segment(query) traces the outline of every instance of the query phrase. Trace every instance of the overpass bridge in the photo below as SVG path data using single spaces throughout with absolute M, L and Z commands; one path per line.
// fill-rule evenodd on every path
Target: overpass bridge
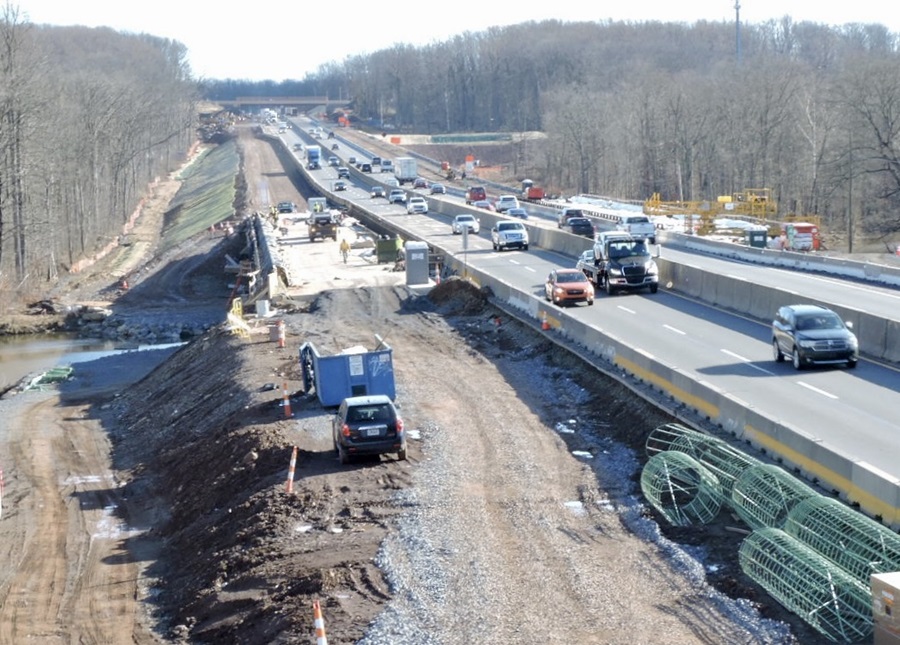
M 332 99 L 326 96 L 279 97 L 253 96 L 239 96 L 232 100 L 218 100 L 214 102 L 224 107 L 244 109 L 279 108 L 311 108 L 321 106 L 328 108 L 349 107 L 351 101 L 344 99 Z

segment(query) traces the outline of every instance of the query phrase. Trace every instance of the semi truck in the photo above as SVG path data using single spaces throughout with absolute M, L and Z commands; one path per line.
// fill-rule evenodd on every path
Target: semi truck
M 651 294 L 658 292 L 658 268 L 654 259 L 659 256 L 657 247 L 656 255 L 651 255 L 644 237 L 635 237 L 623 231 L 606 231 L 597 235 L 593 248 L 584 252 L 576 265 L 598 289 L 605 288 L 609 296 L 618 291 L 630 291 L 648 288 Z
M 307 169 L 314 170 L 321 168 L 321 147 L 317 145 L 312 145 L 307 147 Z
M 414 182 L 418 175 L 417 168 L 417 162 L 415 158 L 411 157 L 399 157 L 395 159 L 394 168 L 394 173 L 395 177 L 401 185 Z

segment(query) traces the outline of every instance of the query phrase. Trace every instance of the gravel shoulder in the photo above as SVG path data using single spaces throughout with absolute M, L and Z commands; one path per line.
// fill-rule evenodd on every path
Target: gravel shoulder
M 35 633 L 46 642 L 124 643 L 185 642 L 310 643 L 313 632 L 312 600 L 321 600 L 329 642 L 378 644 L 525 643 L 659 643 L 749 643 L 804 643 L 803 627 L 770 602 L 731 599 L 709 583 L 708 566 L 745 597 L 753 591 L 737 569 L 737 539 L 724 533 L 694 535 L 701 547 L 680 547 L 664 536 L 634 492 L 642 436 L 670 418 L 640 402 L 628 389 L 586 368 L 538 333 L 497 312 L 473 286 L 451 279 L 427 295 L 408 290 L 399 275 L 353 254 L 347 266 L 340 263 L 335 241 L 306 242 L 302 224 L 294 224 L 285 237 L 305 280 L 277 303 L 274 318 L 251 321 L 253 331 L 245 338 L 222 326 L 165 356 L 150 357 L 117 380 L 112 362 L 91 365 L 61 392 L 0 400 L 9 425 L 0 442 L 11 460 L 0 532 L 8 556 L 0 564 L 0 642 L 17 642 Z M 300 343 L 312 342 L 325 354 L 356 345 L 374 347 L 376 333 L 392 347 L 400 409 L 411 435 L 410 457 L 405 463 L 383 456 L 341 467 L 332 448 L 329 411 L 302 387 L 296 356 Z M 249 202 L 305 201 L 283 172 L 269 145 L 241 132 Z M 228 289 L 219 262 L 193 262 L 217 299 Z M 287 325 L 286 348 L 272 342 L 268 326 L 277 318 Z M 286 492 L 287 466 L 294 446 L 300 450 L 291 494 Z M 209 240 L 208 252 L 219 259 L 225 248 Z M 283 408 L 283 385 L 290 396 L 290 417 Z

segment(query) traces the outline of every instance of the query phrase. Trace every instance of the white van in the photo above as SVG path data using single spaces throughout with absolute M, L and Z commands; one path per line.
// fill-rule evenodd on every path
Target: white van
M 391 159 L 382 159 L 380 165 L 380 173 L 393 173 L 394 167 Z

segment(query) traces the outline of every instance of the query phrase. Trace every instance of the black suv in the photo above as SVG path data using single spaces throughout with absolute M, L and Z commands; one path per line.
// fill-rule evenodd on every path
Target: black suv
M 353 455 L 379 455 L 387 453 L 396 453 L 399 460 L 405 460 L 407 456 L 407 445 L 403 422 L 389 397 L 385 395 L 371 395 L 345 398 L 341 403 L 333 421 L 333 443 L 341 463 L 346 464 Z
M 859 358 L 857 337 L 849 330 L 849 324 L 844 322 L 834 311 L 818 305 L 799 304 L 780 307 L 772 324 L 772 345 L 775 362 L 782 362 L 786 356 L 791 357 L 794 368 L 799 370 L 809 365 L 822 364 L 845 364 L 849 368 L 855 368 Z

